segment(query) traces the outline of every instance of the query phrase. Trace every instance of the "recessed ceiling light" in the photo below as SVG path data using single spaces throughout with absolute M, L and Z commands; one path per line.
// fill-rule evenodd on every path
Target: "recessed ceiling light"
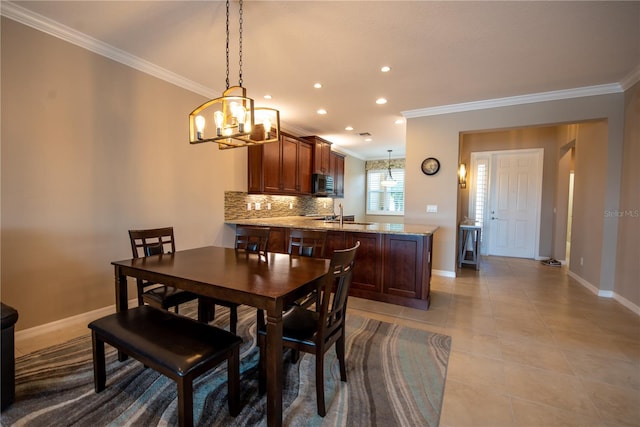
M 268 100 L 272 99 L 272 96 L 268 94 L 266 95 L 264 95 L 264 99 L 268 99 Z
M 365 138 L 366 143 L 367 142 L 371 142 L 372 140 L 372 138 Z
M 315 88 L 317 89 L 322 88 L 322 84 L 318 82 L 319 83 L 315 83 L 314 85 L 314 89 Z
M 394 121 L 396 122 L 393 123 L 398 124 L 402 124 L 404 123 L 404 119 L 401 118 Z
M 317 112 L 317 114 L 322 115 L 326 115 L 327 113 L 328 112 L 324 109 L 318 109 Z
M 347 126 L 346 128 L 345 126 L 345 130 L 350 131 L 354 130 L 355 129 L 351 126 Z
M 383 98 L 379 98 L 376 100 L 376 104 L 383 105 L 381 104 L 385 104 L 387 103 L 387 99 Z
M 390 71 L 391 69 L 391 67 L 389 66 L 382 66 L 380 70 L 381 72 L 385 73 Z

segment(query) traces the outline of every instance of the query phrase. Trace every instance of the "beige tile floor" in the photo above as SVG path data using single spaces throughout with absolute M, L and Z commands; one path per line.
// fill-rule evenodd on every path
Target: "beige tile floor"
M 568 276 L 565 268 L 547 267 L 531 260 L 492 257 L 482 259 L 480 271 L 463 268 L 456 279 L 433 276 L 431 287 L 431 309 L 424 311 L 354 298 L 350 299 L 350 311 L 382 320 L 449 335 L 452 341 L 441 421 L 441 427 L 619 427 L 640 426 L 640 317 L 612 299 L 599 298 Z M 86 333 L 86 323 L 42 338 L 16 342 L 18 355 Z

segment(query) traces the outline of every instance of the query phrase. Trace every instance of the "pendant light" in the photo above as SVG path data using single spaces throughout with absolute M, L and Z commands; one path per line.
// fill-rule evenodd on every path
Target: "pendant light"
M 246 90 L 243 86 L 242 69 L 243 1 L 239 0 L 239 82 L 237 86 L 230 86 L 229 79 L 229 0 L 226 0 L 226 88 L 221 97 L 207 101 L 192 111 L 189 116 L 190 143 L 195 144 L 214 141 L 219 144 L 220 149 L 234 148 L 267 143 L 278 141 L 280 132 L 279 110 L 268 108 L 254 107 L 254 100 L 246 96 Z
M 380 184 L 384 187 L 392 187 L 396 185 L 396 181 L 394 181 L 392 176 L 391 169 L 391 159 L 390 157 L 392 150 L 387 150 L 389 154 L 388 167 L 388 175 Z

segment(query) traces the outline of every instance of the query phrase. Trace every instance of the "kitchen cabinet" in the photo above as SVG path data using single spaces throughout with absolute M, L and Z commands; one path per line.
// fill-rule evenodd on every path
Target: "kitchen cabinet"
M 317 136 L 307 136 L 302 138 L 312 143 L 314 148 L 313 163 L 313 173 L 324 174 L 330 174 L 330 165 L 331 147 L 332 143 Z
M 356 254 L 355 265 L 352 278 L 351 290 L 351 294 L 355 295 L 359 289 L 367 293 L 382 294 L 382 265 L 383 259 L 382 244 L 383 240 L 381 234 L 373 233 L 365 233 L 349 232 L 346 236 L 346 247 L 353 247 L 359 240 L 360 246 Z
M 254 194 L 311 195 L 312 153 L 312 145 L 308 142 L 281 132 L 280 140 L 276 142 L 248 147 L 248 192 Z
M 344 168 L 345 158 L 342 154 L 332 151 L 330 155 L 330 175 L 332 175 L 334 180 L 334 191 L 333 196 L 341 198 L 344 197 Z
M 357 253 L 350 292 L 352 296 L 426 310 L 430 303 L 430 283 L 432 267 L 433 234 L 438 227 L 425 225 L 405 224 L 374 224 L 366 225 L 346 222 L 343 224 L 312 220 L 298 220 L 293 223 L 288 219 L 285 226 L 281 221 L 268 219 L 238 220 L 233 222 L 239 226 L 252 224 L 271 227 L 269 250 L 275 252 L 287 252 L 288 232 L 291 227 L 321 230 L 326 230 L 327 236 L 325 256 L 330 257 L 337 250 L 352 247 L 359 241 L 361 245 Z M 394 231 L 387 228 L 394 225 Z

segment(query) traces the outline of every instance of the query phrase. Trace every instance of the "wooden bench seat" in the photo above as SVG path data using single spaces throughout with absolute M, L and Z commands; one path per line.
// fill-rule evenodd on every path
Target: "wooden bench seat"
M 179 426 L 193 426 L 193 382 L 195 378 L 227 360 L 228 364 L 228 403 L 230 415 L 235 416 L 240 412 L 239 391 L 239 348 L 242 341 L 239 337 L 224 330 L 175 314 L 148 306 L 140 306 L 97 319 L 87 326 L 92 330 L 95 392 L 99 392 L 105 389 L 106 377 L 104 343 L 108 344 L 177 382 Z

